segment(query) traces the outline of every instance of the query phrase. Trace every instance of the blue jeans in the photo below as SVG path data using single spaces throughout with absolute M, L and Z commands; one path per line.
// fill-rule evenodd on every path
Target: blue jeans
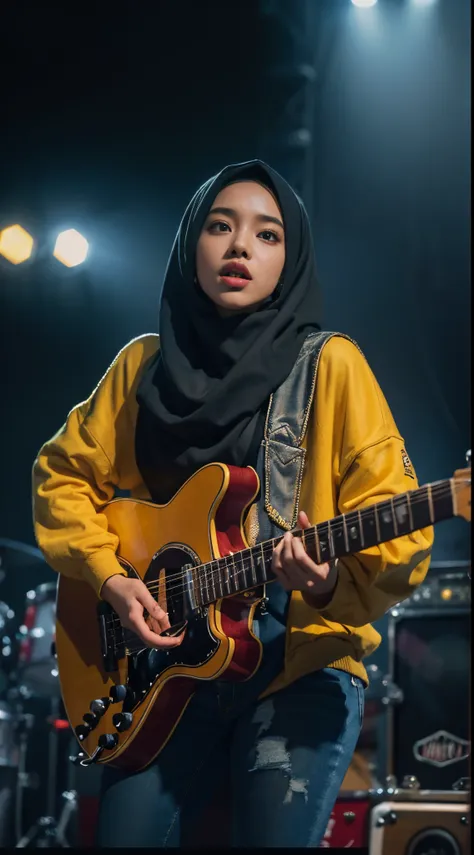
M 263 699 L 251 698 L 250 685 L 219 682 L 201 684 L 169 742 L 155 761 L 143 771 L 131 775 L 105 767 L 96 845 L 104 847 L 178 847 L 189 842 L 189 830 L 222 784 L 224 769 L 229 761 L 231 813 L 230 846 L 235 847 L 317 847 L 323 836 L 334 804 L 357 743 L 362 723 L 364 703 L 364 685 L 361 680 L 342 671 L 326 668 L 301 678 L 286 688 Z

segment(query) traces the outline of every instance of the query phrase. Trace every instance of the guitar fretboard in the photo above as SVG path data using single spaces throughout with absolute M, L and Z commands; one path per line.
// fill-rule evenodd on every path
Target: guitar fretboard
M 421 487 L 363 509 L 344 514 L 304 530 L 295 530 L 291 534 L 301 538 L 304 546 L 311 558 L 319 564 L 355 553 L 408 534 L 443 520 L 451 518 L 454 514 L 452 481 L 448 479 Z M 271 569 L 272 554 L 275 547 L 282 539 L 283 535 L 193 568 L 187 576 L 190 597 L 197 607 L 204 607 L 222 598 L 274 580 Z

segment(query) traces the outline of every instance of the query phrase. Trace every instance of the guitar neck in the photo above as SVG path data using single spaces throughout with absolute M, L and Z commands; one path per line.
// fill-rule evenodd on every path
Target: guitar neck
M 455 515 L 455 494 L 452 480 L 448 479 L 424 486 L 362 509 L 344 514 L 304 530 L 293 530 L 293 535 L 301 538 L 306 551 L 315 562 L 319 564 L 349 555 L 408 534 L 450 518 Z M 278 537 L 196 567 L 192 572 L 193 600 L 199 606 L 206 606 L 222 598 L 274 580 L 271 564 L 273 550 L 282 539 L 282 535 Z

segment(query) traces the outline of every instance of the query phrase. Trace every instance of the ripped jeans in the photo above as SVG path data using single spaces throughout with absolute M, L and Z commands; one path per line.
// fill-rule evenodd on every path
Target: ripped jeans
M 230 784 L 229 847 L 317 847 L 323 837 L 328 821 L 360 734 L 364 703 L 364 683 L 344 671 L 326 668 L 301 678 L 286 688 L 261 700 L 251 696 L 251 681 L 241 684 L 217 682 L 201 684 L 169 742 L 154 762 L 142 772 L 128 774 L 105 767 L 96 845 L 103 847 L 138 847 L 173 848 L 193 845 L 192 828 L 217 791 L 225 785 L 225 772 L 227 768 Z

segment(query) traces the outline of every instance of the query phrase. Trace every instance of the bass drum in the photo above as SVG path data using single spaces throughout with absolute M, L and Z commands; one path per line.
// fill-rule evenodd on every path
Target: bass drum
M 60 692 L 55 654 L 55 640 L 56 594 L 57 584 L 53 582 L 43 584 L 28 592 L 23 623 L 19 631 L 18 670 L 18 682 L 27 696 L 43 698 L 58 696 Z

